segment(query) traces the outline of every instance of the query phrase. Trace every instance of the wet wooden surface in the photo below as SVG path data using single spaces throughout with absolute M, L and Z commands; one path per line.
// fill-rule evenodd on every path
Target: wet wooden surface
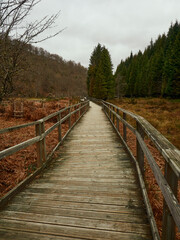
M 37 240 L 42 239 L 46 240 L 55 239 L 69 240 L 70 239 L 119 239 L 139 240 L 152 239 L 150 229 L 139 186 L 134 168 L 122 145 L 120 144 L 119 139 L 99 106 L 91 103 L 91 108 L 76 127 L 72 131 L 58 152 L 59 156 L 57 161 L 52 164 L 49 169 L 44 172 L 43 176 L 36 180 L 14 198 L 4 210 L 0 214 L 0 239 L 18 240 L 25 239 Z

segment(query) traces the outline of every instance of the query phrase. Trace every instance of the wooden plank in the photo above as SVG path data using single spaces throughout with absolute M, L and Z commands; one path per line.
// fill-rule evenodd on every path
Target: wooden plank
M 70 237 L 66 237 L 53 235 L 37 233 L 29 232 L 18 231 L 18 228 L 16 232 L 16 230 L 2 229 L 0 229 L 0 234 L 1 240 L 26 240 L 24 239 L 33 240 L 37 240 L 41 239 L 46 240 L 76 240 L 76 239 L 80 240 L 84 240 L 85 239 Z
M 16 153 L 16 152 L 28 147 L 29 146 L 36 143 L 40 140 L 40 137 L 38 136 L 36 137 L 35 137 L 31 139 L 25 141 L 16 145 L 6 149 L 0 152 L 0 159 L 1 159 L 5 157 L 9 156 L 15 153 Z
M 76 216 L 71 216 L 71 212 L 68 217 L 62 215 L 61 213 L 59 217 L 58 214 L 50 215 L 52 214 L 46 214 L 31 213 L 10 211 L 6 211 L 1 215 L 0 224 L 2 220 L 3 221 L 9 220 L 18 221 L 23 221 L 39 223 L 52 224 L 69 226 L 102 230 L 107 230 L 121 232 L 135 233 L 139 234 L 150 235 L 150 226 L 144 222 L 143 224 L 139 222 L 132 221 L 126 216 L 128 215 L 122 215 L 107 213 L 109 214 L 93 214 L 93 212 L 85 212 L 83 215 L 82 212 L 78 211 Z
M 19 130 L 19 129 L 27 127 L 32 126 L 36 124 L 36 122 L 32 122 L 30 123 L 24 124 L 11 127 L 8 128 L 0 129 L 0 134 L 14 131 L 15 130 Z
M 145 219 L 143 206 L 138 206 L 133 203 L 135 207 L 133 207 L 132 203 L 128 206 L 124 205 L 120 205 L 116 204 L 109 204 L 82 202 L 81 201 L 77 202 L 69 201 L 62 201 L 62 200 L 57 204 L 52 205 L 50 209 L 49 205 L 49 201 L 43 202 L 42 201 L 42 205 L 39 198 L 39 201 L 31 201 L 30 203 L 30 198 L 26 198 L 22 201 L 19 200 L 21 199 L 17 199 L 9 205 L 7 206 L 5 210 L 10 211 L 20 211 L 27 212 L 29 211 L 37 213 L 55 214 L 60 215 L 60 211 L 62 210 L 64 212 L 62 212 L 64 216 L 68 216 L 69 212 L 73 217 L 73 212 L 74 210 L 76 212 L 79 210 L 86 211 L 90 212 L 89 211 L 105 213 L 117 213 L 123 215 L 125 215 L 131 219 L 131 221 L 134 221 L 134 217 L 135 218 L 139 219 L 137 220 L 143 223 L 144 219 Z M 63 210 L 67 210 L 65 209 L 72 209 L 73 211 L 69 211 L 67 213 Z
M 74 190 L 76 192 L 83 192 L 88 191 L 94 193 L 98 192 L 98 194 L 101 193 L 109 193 L 109 189 L 112 188 L 111 192 L 110 193 L 111 195 L 115 194 L 119 194 L 121 195 L 122 193 L 127 194 L 131 193 L 133 195 L 137 195 L 136 192 L 140 192 L 140 191 L 137 186 L 136 186 L 133 184 L 122 184 L 118 186 L 106 186 L 99 186 L 98 184 L 84 185 L 75 185 L 71 184 L 71 185 L 64 184 L 64 185 L 53 183 L 43 183 L 42 182 L 38 184 L 38 183 L 34 185 L 35 186 L 30 188 L 35 189 L 37 189 L 44 191 L 48 190 L 50 194 L 52 188 L 52 192 L 56 191 L 57 189 L 59 193 L 59 189 L 60 187 L 63 192 L 63 193 L 72 191 L 73 194 Z M 126 189 L 123 188 L 127 187 L 126 188 Z
M 21 201 L 24 202 L 23 199 L 30 204 L 34 202 L 38 202 L 45 203 L 50 202 L 48 203 L 52 205 L 56 204 L 60 204 L 61 201 L 74 202 L 88 203 L 103 204 L 109 204 L 122 205 L 127 207 L 128 208 L 129 206 L 133 208 L 134 205 L 134 208 L 143 206 L 142 199 L 135 199 L 134 197 L 128 196 L 115 197 L 111 196 L 103 196 L 85 195 L 86 194 L 82 195 L 62 194 L 61 195 L 55 194 L 51 194 L 47 196 L 47 193 L 33 193 L 25 191 L 25 194 L 20 197 L 16 197 L 13 202 L 17 202 Z
M 53 174 L 53 172 L 44 174 L 44 178 L 53 179 L 65 180 L 84 181 L 88 181 L 93 182 L 91 181 L 98 182 L 107 182 L 111 183 L 116 182 L 123 182 L 123 178 L 127 183 L 130 179 L 134 180 L 134 176 L 133 174 L 128 177 L 126 173 L 122 172 L 120 172 L 116 174 L 116 172 L 112 172 L 108 175 L 107 176 L 106 172 L 101 173 L 95 176 L 94 175 L 92 172 L 88 173 L 88 177 L 86 178 L 87 175 L 83 175 L 86 174 L 81 172 L 82 173 L 68 171 L 64 171 L 59 177 L 58 172 Z
M 112 239 L 116 240 L 123 239 L 135 239 L 150 239 L 152 238 L 148 235 L 144 235 L 143 233 L 136 233 L 126 232 L 126 229 L 123 230 L 125 231 L 119 232 L 105 230 L 101 230 L 92 228 L 83 228 L 68 226 L 63 226 L 56 224 L 52 224 L 44 223 L 44 224 L 36 222 L 27 222 L 21 221 L 7 220 L 2 219 L 1 218 L 0 223 L 2 229 L 8 229 L 17 231 L 18 230 L 22 231 L 38 233 L 40 232 L 44 234 L 50 234 L 58 236 L 63 236 L 80 238 L 91 239 Z
M 86 186 L 109 187 L 109 188 L 111 187 L 116 189 L 117 187 L 118 189 L 120 188 L 127 185 L 128 186 L 133 186 L 136 190 L 137 186 L 133 184 L 136 183 L 136 180 L 126 179 L 121 179 L 123 180 L 118 183 L 116 182 L 106 182 L 104 181 L 100 182 L 92 180 L 91 181 L 87 181 L 82 179 L 82 181 L 68 180 L 64 180 L 64 181 L 58 178 L 52 179 L 47 178 L 42 178 L 38 180 L 36 185 L 38 184 L 39 186 L 42 182 L 42 184 L 53 184 L 57 186 L 70 186 L 68 185 L 75 186 Z
M 98 190 L 96 191 L 90 191 L 78 189 L 65 189 L 59 188 L 61 189 L 55 188 L 57 189 L 45 188 L 38 188 L 32 187 L 34 188 L 28 188 L 28 192 L 31 193 L 46 194 L 50 194 L 54 193 L 58 195 L 65 195 L 84 196 L 92 196 L 90 197 L 98 196 L 105 197 L 124 198 L 128 199 L 132 198 L 137 199 L 138 195 L 134 189 L 120 189 L 120 191 L 103 191 L 99 192 Z

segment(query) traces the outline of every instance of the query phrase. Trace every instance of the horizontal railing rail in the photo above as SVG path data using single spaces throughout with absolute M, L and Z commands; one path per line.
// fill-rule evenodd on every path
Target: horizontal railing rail
M 85 101 L 74 105 L 66 107 L 39 120 L 29 123 L 16 126 L 3 129 L 0 129 L 0 134 L 9 133 L 13 132 L 13 131 L 32 126 L 34 126 L 35 130 L 36 136 L 32 138 L 18 144 L 10 147 L 1 151 L 0 152 L 0 161 L 4 158 L 14 154 L 21 150 L 26 148 L 36 143 L 37 159 L 37 170 L 24 180 L 13 190 L 12 190 L 2 198 L 0 200 L 0 207 L 3 207 L 7 203 L 8 199 L 15 195 L 16 192 L 28 183 L 38 174 L 44 169 L 54 153 L 60 145 L 64 140 L 71 130 L 80 119 L 87 111 L 89 108 L 89 101 Z M 45 139 L 52 131 L 57 128 L 58 132 L 58 143 L 49 154 L 47 157 L 46 144 Z M 45 122 L 56 119 L 57 122 L 52 126 L 45 130 Z M 66 121 L 68 121 L 68 129 L 64 136 L 62 134 L 62 124 Z M 74 114 L 74 121 L 71 120 Z
M 128 111 L 119 107 L 108 102 L 102 101 L 101 103 L 104 111 L 113 126 L 117 132 L 129 153 L 134 160 L 136 164 L 142 190 L 143 190 L 143 195 L 147 208 L 148 215 L 150 220 L 152 231 L 154 239 L 160 239 L 156 224 L 154 219 L 152 210 L 149 201 L 145 187 L 144 180 L 144 155 L 146 158 L 163 195 L 164 201 L 163 214 L 162 235 L 162 239 L 171 240 L 175 239 L 175 229 L 176 225 L 180 231 L 180 207 L 179 203 L 177 199 L 178 191 L 178 181 L 180 178 L 180 151 L 173 145 L 159 132 L 147 121 L 142 117 Z M 144 140 L 145 135 L 151 140 L 162 155 L 165 160 L 165 174 L 162 173 L 152 154 L 146 144 Z M 127 127 L 136 137 L 136 158 L 135 158 L 127 144 Z M 129 116 L 136 121 L 136 128 L 127 122 L 127 116 Z M 122 122 L 123 126 L 123 132 L 122 137 L 119 128 L 119 123 Z
M 39 120 L 29 123 L 3 129 L 0 129 L 0 134 L 14 131 L 15 130 L 19 130 L 19 129 L 31 126 L 35 126 L 36 128 L 36 137 L 30 139 L 1 151 L 0 154 L 0 159 L 11 155 L 23 149 L 27 148 L 27 147 L 36 143 L 39 143 L 44 140 L 47 135 L 52 132 L 55 128 L 59 127 L 59 134 L 58 136 L 59 140 L 63 139 L 61 135 L 61 124 L 65 122 L 68 118 L 69 120 L 69 127 L 68 132 L 70 131 L 79 119 L 77 118 L 76 118 L 74 123 L 71 127 L 70 121 L 71 117 L 78 112 L 79 112 L 79 118 L 86 112 L 89 106 L 89 101 L 85 101 L 87 102 L 82 102 L 62 109 L 59 111 L 45 117 Z M 55 124 L 45 131 L 44 128 L 44 123 L 49 120 L 58 116 L 58 120 Z M 40 155 L 38 157 L 37 166 L 41 167 L 42 163 L 42 158 L 41 154 L 42 150 L 42 146 L 37 145 L 37 150 Z M 61 114 L 67 111 L 68 110 L 69 111 L 67 115 L 62 118 L 61 119 Z M 60 145 L 61 141 L 60 140 L 57 145 L 56 148 Z M 70 110 L 74 108 L 75 110 L 73 111 Z M 46 152 L 44 152 L 45 157 L 46 156 Z M 43 151 L 47 151 L 44 148 Z

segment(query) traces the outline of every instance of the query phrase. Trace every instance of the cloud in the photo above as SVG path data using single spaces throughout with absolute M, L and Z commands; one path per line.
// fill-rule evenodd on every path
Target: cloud
M 124 59 L 129 56 L 130 52 L 136 53 L 139 49 L 143 50 L 149 43 L 151 39 L 155 40 L 158 36 L 158 35 L 168 31 L 169 25 L 179 19 L 180 0 L 174 0 L 120 0 L 69 0 L 42 0 L 35 8 L 29 17 L 30 19 L 41 18 L 45 15 L 51 15 L 61 9 L 61 15 L 56 24 L 58 29 L 61 29 L 67 27 L 61 34 L 56 37 L 38 45 L 53 53 L 59 54 L 64 58 L 68 60 L 73 60 L 81 63 L 85 66 L 88 66 L 91 53 L 98 42 L 105 45 L 109 49 L 115 69 L 122 59 Z

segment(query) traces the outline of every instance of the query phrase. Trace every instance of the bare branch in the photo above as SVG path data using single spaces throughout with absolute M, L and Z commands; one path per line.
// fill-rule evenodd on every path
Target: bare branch
M 18 62 L 22 61 L 23 57 L 24 48 L 27 44 L 41 42 L 56 36 L 64 30 L 64 29 L 59 30 L 52 34 L 44 37 L 42 37 L 37 40 L 37 36 L 38 37 L 47 30 L 54 27 L 54 25 L 60 14 L 59 12 L 50 16 L 46 16 L 40 20 L 35 21 L 30 23 L 25 26 L 22 25 L 25 19 L 30 13 L 35 5 L 39 3 L 42 0 L 4 0 L 0 2 L 0 63 L 1 61 L 0 70 L 0 99 L 9 92 L 13 91 L 13 77 L 20 71 Z M 15 29 L 18 31 L 14 35 L 15 30 Z

